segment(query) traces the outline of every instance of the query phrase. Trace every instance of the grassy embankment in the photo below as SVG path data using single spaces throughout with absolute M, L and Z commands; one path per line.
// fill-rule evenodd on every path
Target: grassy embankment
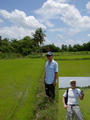
M 46 97 L 45 93 L 44 78 L 44 74 L 43 72 L 41 79 L 39 81 L 39 87 L 37 93 L 37 97 L 35 106 L 34 115 L 34 119 L 32 120 L 57 120 L 58 118 L 58 99 L 59 95 L 58 88 L 58 84 L 57 82 L 56 91 L 56 95 L 55 100 L 48 100 Z
M 83 76 L 87 77 L 90 76 L 90 55 L 79 55 L 75 54 L 77 55 L 68 55 L 64 56 L 66 55 L 62 56 L 64 55 L 60 56 L 57 56 L 56 59 L 58 60 L 59 66 L 59 75 L 63 77 L 63 76 L 67 76 L 71 77 L 69 76 L 78 77 L 85 77 Z M 90 106 L 89 102 L 90 96 L 89 91 L 90 93 L 90 89 L 84 89 L 85 97 L 83 101 L 79 101 L 80 103 L 80 107 L 85 119 L 86 120 L 90 120 Z M 63 107 L 62 100 L 62 96 L 65 90 L 59 90 L 59 109 L 58 116 L 58 120 L 65 120 L 66 112 L 66 111 Z

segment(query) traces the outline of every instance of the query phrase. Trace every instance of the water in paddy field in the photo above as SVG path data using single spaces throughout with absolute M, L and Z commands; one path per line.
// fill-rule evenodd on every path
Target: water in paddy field
M 65 88 L 70 87 L 70 80 L 76 80 L 76 86 L 79 87 L 85 87 L 90 86 L 90 77 L 59 77 L 59 88 Z

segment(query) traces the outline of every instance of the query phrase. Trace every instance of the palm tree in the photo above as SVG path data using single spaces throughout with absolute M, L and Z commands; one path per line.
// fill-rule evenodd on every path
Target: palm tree
M 45 40 L 44 37 L 46 37 L 46 36 L 43 30 L 41 29 L 43 28 L 37 28 L 35 32 L 35 33 L 32 34 L 35 45 L 36 46 L 40 47 L 41 45 L 41 43 L 42 45 Z

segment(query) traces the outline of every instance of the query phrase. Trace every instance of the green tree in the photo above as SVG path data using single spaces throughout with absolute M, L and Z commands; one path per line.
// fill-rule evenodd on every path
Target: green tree
M 12 40 L 11 44 L 13 49 L 13 52 L 23 54 L 21 55 L 26 55 L 30 54 L 33 50 L 33 43 L 34 45 L 32 38 L 28 36 L 25 36 L 23 39 L 19 40 Z
M 50 44 L 48 45 L 42 46 L 42 48 L 41 48 L 43 52 L 47 52 L 50 51 L 55 52 L 59 52 L 60 50 L 60 48 L 55 46 L 54 44 Z
M 71 51 L 69 52 L 73 51 L 73 48 L 70 44 L 68 47 L 68 51 Z
M 32 34 L 34 42 L 34 45 L 40 47 L 41 43 L 42 45 L 45 40 L 44 38 L 46 37 L 46 36 L 43 30 L 41 29 L 43 28 L 37 28 L 35 32 L 35 33 Z
M 67 45 L 62 44 L 62 48 L 61 46 L 62 51 L 67 51 L 68 50 Z
M 19 46 L 18 50 L 22 55 L 26 55 L 30 54 L 33 50 L 33 41 L 31 37 L 27 36 L 25 37 L 21 40 L 19 40 Z
M 17 53 L 18 53 L 19 43 L 20 42 L 16 39 L 15 39 L 11 40 L 11 42 L 12 52 Z
M 10 44 L 9 39 L 5 38 L 2 40 L 0 37 L 0 51 L 4 53 L 12 52 L 11 51 L 11 49 L 10 46 L 11 48 Z

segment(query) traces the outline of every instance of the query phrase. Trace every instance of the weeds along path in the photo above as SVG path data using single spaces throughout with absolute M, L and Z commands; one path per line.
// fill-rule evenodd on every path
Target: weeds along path
M 48 100 L 45 95 L 44 79 L 44 69 L 43 72 L 39 81 L 39 83 L 36 99 L 36 105 L 34 107 L 34 116 L 33 120 L 58 120 L 58 94 L 59 96 L 58 91 L 58 84 L 56 87 L 56 97 L 54 101 L 52 100 Z

